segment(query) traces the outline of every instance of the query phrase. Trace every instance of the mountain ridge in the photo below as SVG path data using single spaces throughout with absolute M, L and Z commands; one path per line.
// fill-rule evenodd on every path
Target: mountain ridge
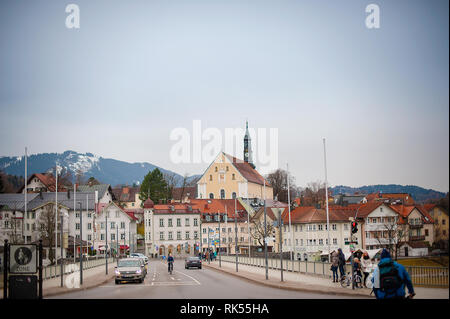
M 84 174 L 85 178 L 94 177 L 103 183 L 114 185 L 126 184 L 131 185 L 141 183 L 148 172 L 158 168 L 162 173 L 173 174 L 177 186 L 181 186 L 184 177 L 177 173 L 147 162 L 137 162 L 131 163 L 110 158 L 105 158 L 94 154 L 90 152 L 80 153 L 72 150 L 68 150 L 61 153 L 42 153 L 29 155 L 27 160 L 28 166 L 28 175 L 45 172 L 52 170 L 58 162 L 58 166 L 67 169 L 72 175 L 74 180 L 78 170 Z M 10 175 L 24 176 L 24 156 L 2 156 L 0 159 L 0 170 Z M 198 175 L 194 175 L 187 178 L 187 183 L 198 177 Z

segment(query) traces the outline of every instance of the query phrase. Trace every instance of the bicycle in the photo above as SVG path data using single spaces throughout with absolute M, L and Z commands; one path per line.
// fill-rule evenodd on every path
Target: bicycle
M 349 271 L 345 276 L 341 278 L 340 283 L 343 288 L 344 288 L 348 287 L 352 285 L 352 274 L 351 276 Z M 354 272 L 355 284 L 355 288 L 361 288 L 363 287 L 362 280 L 361 276 Z

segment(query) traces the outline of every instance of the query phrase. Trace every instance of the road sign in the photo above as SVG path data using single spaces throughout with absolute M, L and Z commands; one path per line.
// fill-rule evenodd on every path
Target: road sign
M 37 271 L 37 262 L 38 261 L 37 254 L 37 245 L 29 244 L 31 245 L 22 245 L 10 244 L 9 263 L 9 272 L 16 274 L 35 274 Z

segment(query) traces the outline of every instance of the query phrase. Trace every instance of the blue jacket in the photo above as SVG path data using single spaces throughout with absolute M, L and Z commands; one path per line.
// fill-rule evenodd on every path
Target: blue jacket
M 375 268 L 372 279 L 374 293 L 377 299 L 384 299 L 400 297 L 405 297 L 405 286 L 407 287 L 410 294 L 414 293 L 412 282 L 409 275 L 404 266 L 394 261 L 393 264 L 398 270 L 398 274 L 401 280 L 401 287 L 397 289 L 394 295 L 388 295 L 380 289 L 380 276 L 378 267 Z M 380 260 L 380 264 L 381 263 L 389 262 L 392 258 L 384 258 Z
M 174 260 L 175 259 L 171 256 L 169 256 L 167 260 L 169 262 L 173 262 Z

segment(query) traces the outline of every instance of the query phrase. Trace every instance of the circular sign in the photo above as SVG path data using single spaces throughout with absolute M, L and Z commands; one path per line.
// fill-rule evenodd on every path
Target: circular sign
M 32 254 L 31 250 L 27 247 L 21 247 L 15 251 L 14 258 L 17 264 L 21 265 L 25 265 L 29 263 L 30 262 L 32 258 Z

